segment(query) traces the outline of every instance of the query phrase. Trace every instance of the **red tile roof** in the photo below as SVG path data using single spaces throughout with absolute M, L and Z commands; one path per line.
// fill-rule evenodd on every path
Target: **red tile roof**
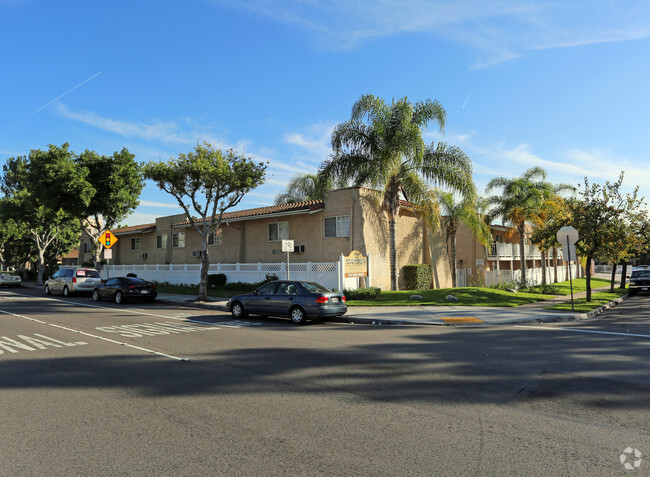
M 229 221 L 247 218 L 258 217 L 268 215 L 297 212 L 303 211 L 308 212 L 320 210 L 324 209 L 324 202 L 321 200 L 314 200 L 295 203 L 277 205 L 245 210 L 229 212 L 224 213 L 222 219 L 224 221 Z M 189 224 L 189 220 L 173 224 L 174 226 L 185 225 Z M 198 219 L 199 223 L 203 219 Z
M 112 233 L 115 235 L 134 233 L 138 232 L 143 233 L 157 230 L 156 229 L 156 224 L 154 223 L 152 224 L 148 224 L 125 227 L 117 229 L 112 230 Z

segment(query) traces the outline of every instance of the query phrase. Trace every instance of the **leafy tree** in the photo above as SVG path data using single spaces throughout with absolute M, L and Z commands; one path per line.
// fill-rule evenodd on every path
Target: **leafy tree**
M 59 147 L 50 145 L 48 151 L 32 150 L 28 157 L 9 158 L 3 167 L 3 179 L 0 188 L 5 196 L 0 214 L 13 237 L 29 237 L 37 247 L 39 265 L 38 272 L 38 283 L 42 285 L 46 253 L 51 246 L 58 240 L 65 242 L 67 238 L 74 235 L 78 238 L 79 228 L 70 211 L 74 204 L 88 204 L 94 191 L 86 180 L 87 171 L 77 168 L 67 143 Z
M 104 230 L 113 228 L 136 208 L 139 203 L 138 199 L 144 186 L 141 167 L 135 160 L 135 156 L 125 148 L 111 156 L 100 155 L 93 151 L 87 150 L 76 158 L 75 162 L 79 169 L 84 169 L 88 172 L 85 176 L 88 183 L 93 188 L 94 192 L 88 204 L 78 203 L 74 212 L 86 234 L 92 238 L 93 266 L 98 269 L 101 262 L 101 253 L 104 247 L 99 238 Z
M 203 301 L 207 300 L 207 286 L 209 265 L 208 238 L 220 225 L 225 211 L 237 205 L 248 192 L 264 182 L 267 165 L 263 163 L 255 163 L 249 158 L 230 150 L 224 152 L 205 142 L 198 145 L 188 154 L 181 153 L 177 158 L 172 158 L 167 162 L 149 162 L 143 166 L 144 177 L 153 180 L 160 189 L 172 195 L 183 209 L 192 227 L 201 235 L 202 244 L 201 278 L 200 282 L 198 300 Z M 193 212 L 199 215 L 197 219 Z
M 546 254 L 552 249 L 554 264 L 554 282 L 558 283 L 557 266 L 557 248 L 561 246 L 557 239 L 557 233 L 561 227 L 570 223 L 570 214 L 565 200 L 558 196 L 553 196 L 543 203 L 538 216 L 533 225 L 533 232 L 531 238 L 532 243 L 536 245 L 540 250 L 542 255 L 542 285 L 546 285 Z
M 576 249 L 582 256 L 586 257 L 586 275 L 587 301 L 591 301 L 591 266 L 594 258 L 601 258 L 606 259 L 611 256 L 612 249 L 617 247 L 626 227 L 634 218 L 634 213 L 639 210 L 645 205 L 643 198 L 638 198 L 638 186 L 634 189 L 633 193 L 623 195 L 620 190 L 625 173 L 621 172 L 618 180 L 613 183 L 606 181 L 605 185 L 589 184 L 588 178 L 584 178 L 584 189 L 579 192 L 579 200 L 571 201 L 570 207 L 573 219 L 573 226 L 578 230 L 579 240 L 576 244 Z
M 480 205 L 476 202 L 480 199 L 473 197 L 466 197 L 457 202 L 453 193 L 441 191 L 437 191 L 437 199 L 440 206 L 441 220 L 441 225 L 446 232 L 447 241 L 451 243 L 451 264 L 452 286 L 456 288 L 456 264 L 457 260 L 456 243 L 457 228 L 459 223 L 464 223 L 475 237 L 484 245 L 488 245 L 491 240 L 491 234 L 489 225 L 483 219 L 480 212 Z
M 501 193 L 488 197 L 488 202 L 493 207 L 488 215 L 491 220 L 497 217 L 501 217 L 504 223 L 509 222 L 515 226 L 519 234 L 520 256 L 520 264 L 522 276 L 522 283 L 526 285 L 526 272 L 525 239 L 526 224 L 537 221 L 543 208 L 544 203 L 560 192 L 566 190 L 573 190 L 573 186 L 566 184 L 553 185 L 545 180 L 547 175 L 546 171 L 538 166 L 525 171 L 520 177 L 514 178 L 498 177 L 491 180 L 486 187 L 486 193 L 490 193 L 495 189 L 501 189 Z
M 400 209 L 400 199 L 405 199 L 413 203 L 431 227 L 439 222 L 439 211 L 434 192 L 430 185 L 442 186 L 465 197 L 476 195 L 473 182 L 471 161 L 459 148 L 442 143 L 426 145 L 422 136 L 426 127 L 432 123 L 444 129 L 447 113 L 438 101 L 427 100 L 413 104 L 406 97 L 388 104 L 382 99 L 371 95 L 363 95 L 353 106 L 350 120 L 336 126 L 332 136 L 333 155 L 323 166 L 319 174 L 326 179 L 339 179 L 376 190 L 381 197 L 383 210 L 387 215 L 389 227 L 389 252 L 391 291 L 397 288 L 395 222 Z

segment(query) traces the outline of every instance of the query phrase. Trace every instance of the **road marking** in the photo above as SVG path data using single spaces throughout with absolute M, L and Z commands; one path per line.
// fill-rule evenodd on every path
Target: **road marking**
M 175 356 L 138 346 L 128 343 L 110 339 L 82 331 L 51 323 L 46 322 L 25 316 L 9 312 L 1 309 L 0 312 L 9 315 L 28 320 L 33 321 L 60 329 L 71 332 L 112 343 L 117 344 L 148 353 L 180 361 L 187 361 L 190 359 Z M 24 347 L 27 345 L 19 344 L 21 345 L 16 344 L 15 340 L 10 340 L 7 346 L 12 346 Z M 80 341 L 79 343 L 84 343 Z
M 591 330 L 587 330 L 567 328 L 557 328 L 551 327 L 537 326 L 515 325 L 514 327 L 518 328 L 522 328 L 543 330 L 562 331 L 575 332 L 596 334 L 611 335 L 633 337 L 650 338 L 650 335 L 628 333 L 612 332 L 599 331 Z
M 440 317 L 442 320 L 449 324 L 466 323 L 484 323 L 484 321 L 479 319 L 475 317 Z
M 238 321 L 224 322 L 207 322 L 194 319 L 184 318 L 191 315 L 183 313 L 178 313 L 171 315 L 154 314 L 126 308 L 122 309 L 106 307 L 105 306 L 76 302 L 71 302 L 64 300 L 51 297 L 34 297 L 30 295 L 19 295 L 23 296 L 45 300 L 50 300 L 73 306 L 76 305 L 106 310 L 117 311 L 159 318 L 172 319 L 179 321 L 184 321 L 206 325 L 225 327 L 234 328 L 238 328 L 248 326 L 261 326 L 261 323 L 246 322 L 237 320 Z M 39 320 L 23 317 L 38 322 Z

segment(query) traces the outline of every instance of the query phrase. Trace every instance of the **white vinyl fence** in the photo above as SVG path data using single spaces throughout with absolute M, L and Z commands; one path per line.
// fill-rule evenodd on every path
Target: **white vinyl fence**
M 498 271 L 485 271 L 486 285 L 487 287 L 501 283 L 521 283 L 521 270 L 500 270 Z M 529 285 L 542 285 L 542 268 L 536 268 L 534 269 L 526 269 L 526 280 Z M 569 280 L 569 270 L 567 265 L 562 266 L 558 266 L 558 281 L 564 281 Z M 546 268 L 547 275 L 546 280 L 547 284 L 554 284 L 555 271 L 553 266 Z M 571 278 L 577 278 L 578 266 L 577 262 L 571 265 Z
M 194 285 L 200 283 L 200 264 L 169 264 L 165 265 L 153 264 L 133 264 L 129 265 L 105 265 L 100 273 L 103 279 L 116 276 L 124 276 L 130 272 L 145 280 L 175 284 L 190 284 Z M 355 288 L 356 280 L 349 280 L 342 276 L 340 262 L 309 262 L 305 263 L 289 263 L 289 278 L 317 282 L 331 289 L 342 290 L 342 282 L 348 289 Z M 225 274 L 228 282 L 236 282 L 253 283 L 263 281 L 267 274 L 274 274 L 280 279 L 287 279 L 287 265 L 285 261 L 278 263 L 238 263 L 226 264 L 218 263 L 210 265 L 209 274 Z

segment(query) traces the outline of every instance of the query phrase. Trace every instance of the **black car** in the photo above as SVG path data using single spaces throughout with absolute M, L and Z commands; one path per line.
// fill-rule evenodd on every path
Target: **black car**
M 100 285 L 95 287 L 92 293 L 93 301 L 99 301 L 102 299 L 110 299 L 119 304 L 127 300 L 143 300 L 151 302 L 157 297 L 157 290 L 155 284 L 135 277 L 116 277 L 108 279 Z
M 248 294 L 234 296 L 228 301 L 226 307 L 237 320 L 249 314 L 268 316 L 289 317 L 294 324 L 302 324 L 309 318 L 315 318 L 319 319 L 343 315 L 347 312 L 346 297 L 341 293 L 333 292 L 319 283 L 296 280 L 277 280 L 265 284 Z
M 628 289 L 629 295 L 634 295 L 642 291 L 645 292 L 650 290 L 650 269 L 636 269 L 632 271 L 631 276 L 627 277 L 630 279 Z

